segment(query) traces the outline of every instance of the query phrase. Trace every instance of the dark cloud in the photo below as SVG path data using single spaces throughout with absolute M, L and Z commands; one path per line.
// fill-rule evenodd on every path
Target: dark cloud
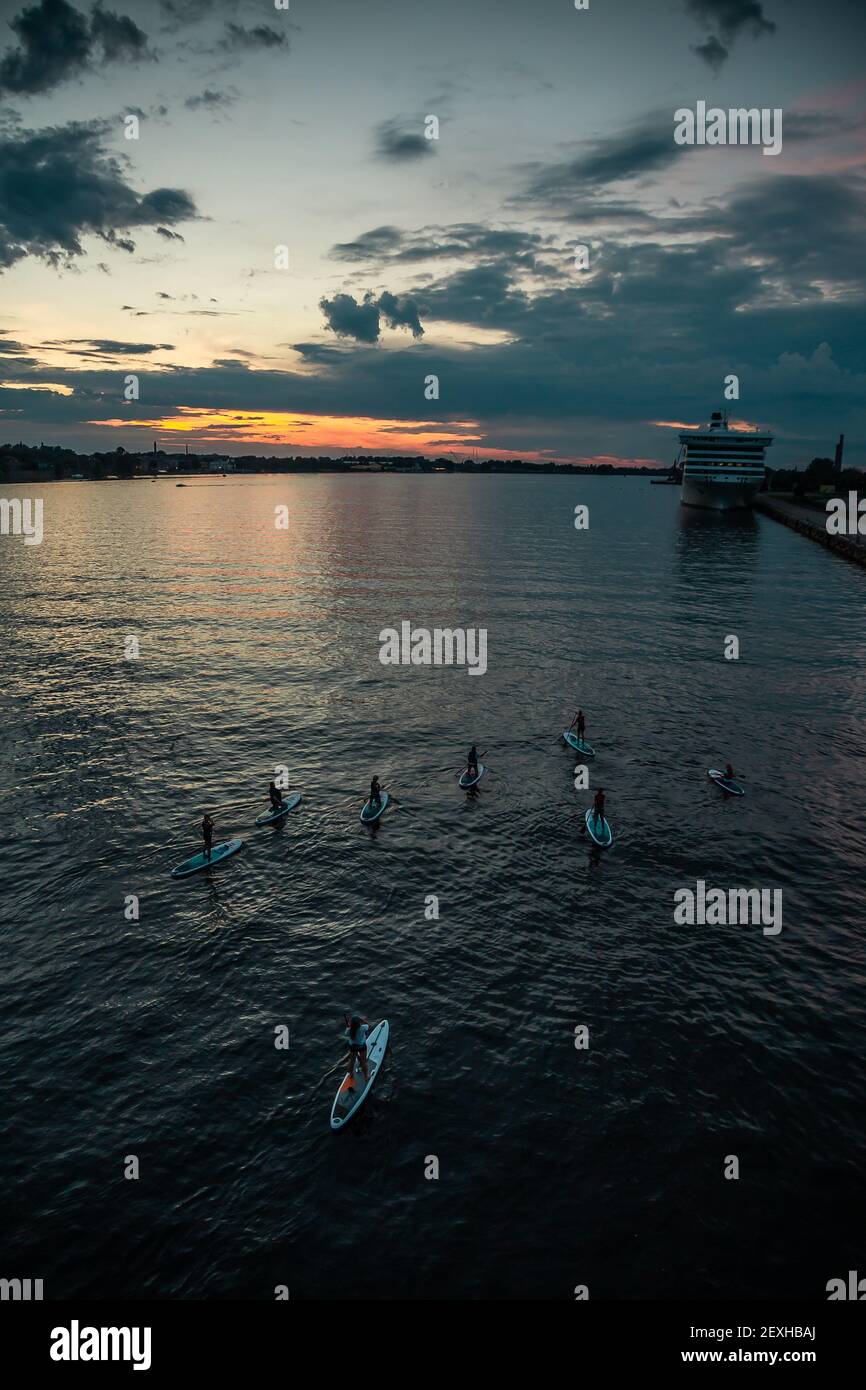
M 347 350 L 342 347 L 330 344 L 314 343 L 296 343 L 287 345 L 300 355 L 303 361 L 312 365 L 334 365 L 344 356 Z
M 719 40 L 716 36 L 710 34 L 703 44 L 693 45 L 693 50 L 713 71 L 718 72 L 729 56 L 729 51 Z
M 710 27 L 717 28 L 725 40 L 733 40 L 742 32 L 748 32 L 757 37 L 763 33 L 775 33 L 776 25 L 764 17 L 762 4 L 757 0 L 685 0 L 686 7 L 696 18 Z
M 195 215 L 195 210 L 188 194 L 181 190 L 169 188 L 157 188 L 140 198 L 139 207 L 142 222 L 149 225 L 162 221 L 170 222 L 184 220 Z
M 499 263 L 493 262 L 457 271 L 430 287 L 418 288 L 414 293 L 426 318 L 463 324 L 513 333 L 528 329 L 527 311 L 531 303 L 530 297 L 514 283 L 518 268 L 504 257 Z M 571 286 L 567 292 L 571 296 L 574 290 Z
M 781 291 L 792 301 L 817 300 L 844 292 L 856 292 L 862 304 L 866 299 L 866 260 L 863 255 L 863 228 L 866 223 L 866 180 L 843 180 L 835 175 L 781 175 L 769 180 L 756 180 L 737 189 L 725 209 L 703 216 L 700 226 L 717 230 L 730 248 L 729 257 L 760 266 L 766 294 Z
M 130 17 L 104 10 L 98 4 L 94 9 L 91 21 L 91 34 L 94 42 L 102 47 L 105 62 L 126 61 L 135 62 L 144 60 L 152 56 L 148 49 L 148 38 Z
M 0 92 L 29 95 L 48 91 L 66 80 L 83 72 L 89 63 L 91 52 L 91 38 L 86 17 L 64 0 L 43 0 L 25 8 L 9 22 L 21 45 L 5 54 L 0 62 Z
M 392 328 L 409 328 L 416 340 L 422 336 L 424 331 L 419 318 L 417 306 L 411 298 L 404 296 L 396 296 L 386 291 L 376 300 L 369 291 L 359 303 L 352 295 L 344 293 L 337 294 L 333 299 L 321 298 L 320 303 L 328 327 L 339 336 L 353 339 L 358 342 L 371 344 L 378 341 L 381 330 L 381 319 Z
M 383 121 L 375 130 L 375 151 L 378 158 L 392 163 L 402 163 L 421 159 L 434 154 L 434 141 L 428 140 L 422 132 L 407 128 L 408 123 L 395 120 Z
M 776 25 L 765 18 L 760 0 L 685 0 L 685 8 L 708 29 L 717 29 L 723 43 L 714 33 L 708 33 L 705 42 L 694 47 L 693 51 L 717 73 L 729 56 L 730 46 L 741 33 L 746 32 L 756 37 L 776 32 Z
M 392 226 L 381 226 L 364 233 L 352 242 L 337 244 L 331 248 L 330 255 L 335 260 L 366 262 L 372 260 L 383 261 L 397 257 L 403 246 L 405 239 L 404 234 L 399 228 Z
M 331 258 L 339 261 L 363 263 L 417 262 L 439 259 L 475 259 L 501 255 L 511 256 L 515 262 L 532 268 L 540 255 L 549 253 L 553 246 L 553 237 L 517 229 L 500 229 L 476 223 L 466 223 L 443 227 L 430 227 L 406 233 L 393 226 L 381 226 L 364 233 L 352 242 L 336 244 L 330 251 Z
M 57 265 L 83 255 L 82 237 L 90 233 L 122 250 L 133 251 L 136 243 L 122 233 L 137 227 L 153 227 L 196 217 L 195 205 L 189 195 L 180 189 L 159 188 L 141 196 L 127 183 L 122 163 L 103 147 L 110 125 L 96 121 L 31 131 L 0 140 L 0 268 L 7 268 L 29 254 Z
M 649 231 L 664 224 L 671 233 L 689 228 L 688 219 L 679 223 L 669 215 L 663 219 L 636 200 L 637 194 L 627 200 L 617 198 L 616 184 L 656 174 L 693 153 L 693 147 L 676 145 L 672 139 L 673 109 L 649 112 L 626 130 L 586 144 L 573 158 L 549 164 L 535 164 L 523 170 L 524 188 L 511 200 L 516 207 L 530 203 L 585 224 L 594 222 Z M 832 135 L 859 130 L 859 122 L 837 112 L 786 112 L 784 132 L 786 143 L 820 141 Z
M 191 110 L 202 108 L 210 110 L 223 110 L 234 104 L 237 100 L 237 93 L 232 91 L 223 91 L 207 88 L 199 94 L 190 96 L 184 101 L 184 106 Z
M 174 350 L 174 345 L 166 343 L 147 343 L 127 342 L 110 339 L 82 339 L 55 340 L 44 345 L 48 347 L 74 348 L 80 355 L 102 357 L 135 356 L 144 356 L 161 350 Z
M 29 96 L 47 92 L 99 64 L 123 61 L 140 61 L 154 56 L 148 50 L 147 36 L 130 18 L 96 7 L 90 20 L 65 0 L 40 0 L 26 7 L 8 23 L 20 42 L 0 59 L 0 93 Z
M 209 15 L 213 10 L 212 0 L 160 0 L 160 9 L 168 26 L 174 28 L 198 22 Z
M 8 330 L 0 329 L 0 353 L 6 360 L 0 369 L 5 371 L 9 368 L 19 370 L 25 367 L 38 366 L 38 359 L 31 356 L 29 346 L 8 337 Z
M 408 328 L 416 339 L 423 336 L 424 331 L 420 321 L 417 306 L 413 300 L 406 296 L 396 296 L 386 291 L 380 295 L 378 306 L 383 318 L 388 326 L 394 328 Z
M 380 316 L 378 307 L 370 296 L 365 296 L 363 303 L 358 303 L 353 296 L 341 292 L 329 300 L 325 296 L 320 300 L 319 305 L 325 317 L 328 327 L 339 336 L 351 338 L 359 342 L 374 343 L 378 341 L 380 330 Z
M 155 229 L 157 235 L 166 240 L 178 241 L 185 244 L 185 239 L 181 234 L 173 232 L 168 228 L 158 225 Z
M 605 138 L 586 143 L 574 158 L 536 167 L 531 171 L 525 195 L 532 199 L 550 199 L 559 202 L 576 191 L 584 192 L 624 180 L 658 172 L 675 162 L 682 154 L 685 147 L 675 145 L 672 136 L 672 112 L 653 112 L 627 130 Z
M 233 53 L 241 51 L 266 50 L 290 47 L 286 34 L 269 25 L 261 24 L 250 28 L 231 22 L 226 25 L 225 33 L 218 46 L 222 50 Z

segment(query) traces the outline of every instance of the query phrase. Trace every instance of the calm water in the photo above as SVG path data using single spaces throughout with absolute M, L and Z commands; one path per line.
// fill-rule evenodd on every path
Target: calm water
M 0 538 L 4 748 L 0 781 L 3 944 L 1 1275 L 44 1278 L 46 1297 L 257 1298 L 286 1283 L 293 1298 L 569 1298 L 579 1282 L 596 1298 L 824 1297 L 825 1281 L 862 1265 L 864 982 L 866 575 L 770 520 L 683 513 L 676 490 L 625 479 L 313 476 L 309 477 L 46 485 L 44 545 Z M 336 1075 L 317 1085 L 341 1054 L 341 1014 L 352 1007 L 391 1021 L 392 1053 L 365 1110 L 341 1136 L 327 1128 Z M 417 625 L 487 627 L 489 672 L 381 666 L 377 633 L 407 618 Z M 714 886 L 783 888 L 784 930 L 773 939 L 756 926 L 675 926 L 672 893 L 701 877 Z M 573 788 L 573 758 L 556 735 L 582 703 L 617 843 L 594 856 L 578 834 L 589 795 Z M 215 808 L 218 839 L 245 836 L 244 851 L 210 874 L 175 883 L 168 870 L 196 850 L 203 808 Z M 252 828 L 275 763 L 287 763 L 304 803 L 280 828 Z M 373 833 L 357 817 L 373 771 L 400 800 Z M 477 796 L 458 791 L 455 773 L 473 738 L 492 769 Z M 727 757 L 748 776 L 748 797 L 726 801 L 704 774 Z M 590 531 L 574 531 L 573 507 L 590 504 Z M 740 1181 L 722 1179 L 727 1154 L 740 1156 Z M 575 1025 L 590 1026 L 590 1051 L 574 1049 Z M 289 505 L 290 530 L 274 529 L 274 506 Z M 739 662 L 721 656 L 729 633 L 740 637 Z M 122 1177 L 127 1154 L 141 1160 L 138 1182 Z M 140 921 L 124 919 L 127 894 L 140 897 Z M 440 920 L 424 920 L 428 894 L 440 897 Z M 278 1025 L 290 1027 L 291 1050 L 274 1049 Z M 124 660 L 126 636 L 139 637 L 140 659 Z M 439 1181 L 424 1178 L 428 1155 L 439 1158 Z

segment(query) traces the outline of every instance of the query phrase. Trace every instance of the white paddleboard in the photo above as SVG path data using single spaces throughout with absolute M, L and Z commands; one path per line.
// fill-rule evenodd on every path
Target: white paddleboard
M 613 841 L 612 830 L 607 820 L 603 818 L 600 826 L 595 816 L 593 808 L 589 808 L 585 814 L 585 822 L 587 830 L 592 840 L 601 847 L 610 847 Z
M 206 858 L 204 851 L 193 856 L 171 871 L 171 877 L 176 878 L 183 878 L 204 869 L 209 868 L 235 853 L 243 846 L 243 840 L 238 838 L 224 842 L 212 847 L 210 859 Z
M 296 793 L 284 798 L 284 802 L 282 808 L 276 811 L 272 810 L 264 813 L 256 818 L 255 825 L 264 825 L 277 821 L 298 805 L 302 798 L 300 793 Z
M 389 1035 L 389 1023 L 384 1019 L 372 1029 L 367 1040 L 367 1063 L 368 1077 L 366 1082 L 359 1061 L 355 1062 L 354 1078 L 348 1071 L 338 1090 L 333 1103 L 330 1120 L 332 1130 L 341 1129 L 359 1109 L 374 1083 L 387 1048 Z
M 462 789 L 469 789 L 478 784 L 486 769 L 485 765 L 479 763 L 477 776 L 470 775 L 468 769 L 464 770 L 460 775 L 458 779 L 459 785 Z
M 745 789 L 736 782 L 727 778 L 723 772 L 716 769 L 708 769 L 708 776 L 727 793 L 741 796 L 745 794 Z
M 576 751 L 588 757 L 595 757 L 594 749 L 584 741 L 579 738 L 573 731 L 569 730 L 563 732 L 562 736 L 565 742 Z
M 382 814 L 389 802 L 389 794 L 384 791 L 381 794 L 380 804 L 378 808 L 372 808 L 369 799 L 364 805 L 361 811 L 360 816 L 361 821 L 368 824 L 376 821 Z

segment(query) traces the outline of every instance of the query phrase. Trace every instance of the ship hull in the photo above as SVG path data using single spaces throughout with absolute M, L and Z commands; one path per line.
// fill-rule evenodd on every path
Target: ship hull
M 752 482 L 730 482 L 700 481 L 684 477 L 682 488 L 681 505 L 717 511 L 744 510 L 751 507 L 761 485 L 759 480 Z

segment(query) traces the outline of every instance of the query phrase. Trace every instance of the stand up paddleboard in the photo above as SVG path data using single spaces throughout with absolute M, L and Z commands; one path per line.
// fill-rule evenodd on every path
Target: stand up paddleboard
M 238 838 L 223 842 L 213 847 L 209 860 L 203 851 L 193 856 L 171 871 L 171 876 L 177 879 L 182 878 L 211 867 L 237 852 L 243 846 L 243 840 Z
M 562 736 L 565 742 L 576 751 L 588 757 L 595 757 L 594 749 L 570 730 L 563 732 Z
M 348 1071 L 341 1084 L 333 1103 L 330 1120 L 332 1131 L 343 1127 L 359 1109 L 369 1092 L 376 1078 L 388 1044 L 389 1024 L 387 1020 L 383 1020 L 372 1029 L 367 1039 L 367 1062 L 368 1078 L 366 1082 L 359 1062 L 352 1060 L 355 1068 L 354 1077 Z
M 738 784 L 737 782 L 727 778 L 723 772 L 715 769 L 708 769 L 708 776 L 727 793 L 741 796 L 745 794 L 745 789 Z
M 467 769 L 463 771 L 458 778 L 459 786 L 463 789 L 470 789 L 478 784 L 486 769 L 484 764 L 478 764 L 478 770 L 477 775 L 471 775 Z
M 592 840 L 601 847 L 610 847 L 613 841 L 612 830 L 607 820 L 603 818 L 600 827 L 593 809 L 589 808 L 585 814 L 585 820 L 586 828 Z
M 375 822 L 382 814 L 389 802 L 389 794 L 384 791 L 381 794 L 380 804 L 378 808 L 372 808 L 369 799 L 364 805 L 361 811 L 360 816 L 361 821 L 366 824 Z
M 301 794 L 297 793 L 285 798 L 282 807 L 278 810 L 273 810 L 264 813 L 256 818 L 255 823 L 258 826 L 269 824 L 279 820 L 295 807 L 302 799 Z

